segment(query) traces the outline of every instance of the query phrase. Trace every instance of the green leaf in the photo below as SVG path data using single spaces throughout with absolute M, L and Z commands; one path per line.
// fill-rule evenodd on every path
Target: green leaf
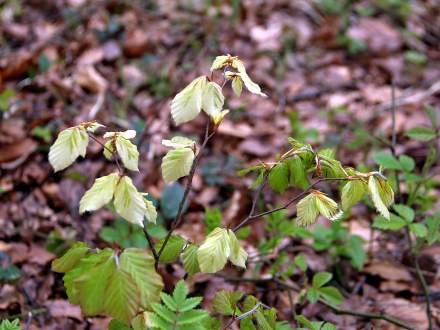
M 394 199 L 394 193 L 391 187 L 387 181 L 380 177 L 372 175 L 369 178 L 368 186 L 370 195 L 376 208 L 379 212 L 384 218 L 389 219 L 390 215 L 388 209 L 389 206 L 393 203 Z
M 108 326 L 108 330 L 132 330 L 132 328 L 131 327 L 126 325 L 125 323 L 120 321 L 116 319 L 112 319 L 114 320 L 111 320 Z
M 312 283 L 313 287 L 317 289 L 321 287 L 327 283 L 331 280 L 333 276 L 331 273 L 327 272 L 317 272 L 313 277 Z
M 202 108 L 206 114 L 212 117 L 216 116 L 222 111 L 224 103 L 224 97 L 222 93 L 222 89 L 217 83 L 213 82 L 208 82 L 205 86 L 203 91 L 202 100 Z
M 187 241 L 180 236 L 176 235 L 172 235 L 168 241 L 160 257 L 160 261 L 166 263 L 174 262 L 179 256 Z M 164 239 L 162 240 L 156 244 L 156 250 L 160 250 L 164 242 Z
M 431 140 L 435 138 L 436 137 L 436 133 L 435 132 L 432 128 L 426 127 L 416 127 L 411 129 L 405 134 L 409 137 L 416 140 L 426 142 Z
M 326 286 L 328 287 L 323 287 L 319 289 L 319 292 L 322 298 L 328 302 L 333 305 L 337 305 L 341 303 L 342 303 L 343 299 L 344 299 L 342 295 L 338 289 L 332 286 Z
M 236 96 L 240 97 L 242 92 L 243 86 L 243 81 L 240 76 L 236 76 L 234 77 L 233 77 L 231 85 L 234 93 L 235 93 Z
M 346 251 L 348 255 L 349 255 L 351 259 L 351 263 L 356 269 L 361 270 L 366 262 L 367 256 L 366 252 L 364 250 L 363 245 L 363 241 L 361 237 L 355 235 L 351 235 L 348 239 L 346 243 Z
M 428 233 L 426 238 L 428 245 L 430 245 L 440 240 L 440 233 L 439 229 L 440 225 L 440 213 L 438 212 L 431 216 L 426 218 L 426 222 L 428 230 Z
M 110 202 L 113 198 L 116 186 L 120 177 L 118 173 L 113 173 L 106 176 L 96 179 L 92 187 L 88 190 L 86 192 L 80 201 L 80 206 L 79 210 L 80 214 L 90 211 L 94 211 L 104 206 Z
M 338 205 L 335 201 L 328 197 L 324 194 L 319 192 L 315 192 L 316 200 L 316 206 L 319 211 L 319 213 L 331 221 L 338 220 L 342 214 L 343 213 L 339 210 Z
M 144 198 L 141 193 L 139 193 L 129 177 L 125 176 L 121 176 L 115 190 L 114 197 L 114 205 L 116 212 L 126 220 L 130 222 L 138 225 L 143 227 L 143 221 L 147 211 L 146 203 Z
M 399 157 L 399 161 L 403 170 L 407 172 L 411 172 L 415 167 L 415 160 L 411 157 L 406 155 L 402 155 Z
M 227 316 L 237 315 L 239 311 L 237 304 L 241 299 L 243 297 L 243 293 L 239 291 L 229 292 L 231 291 L 220 290 L 215 296 L 212 302 L 213 309 L 218 313 Z
M 201 76 L 195 79 L 180 92 L 174 97 L 171 103 L 171 114 L 177 126 L 178 125 L 190 121 L 196 117 L 200 113 L 202 106 L 202 97 L 207 81 L 206 76 Z
M 161 276 L 156 272 L 154 264 L 155 264 L 153 256 L 147 250 L 134 248 L 124 249 L 124 251 L 119 257 L 121 268 L 130 274 L 137 286 L 140 294 L 140 307 L 144 309 L 150 308 L 151 304 L 159 300 L 159 296 L 163 286 L 163 282 Z
M 7 319 L 3 319 L 5 320 L 1 320 L 0 326 L 0 330 L 22 330 L 19 319 L 15 319 L 11 321 Z
M 197 252 L 198 248 L 196 245 L 190 244 L 185 249 L 183 254 L 182 255 L 182 259 L 184 267 L 187 273 L 190 275 L 200 272 L 200 270 L 197 257 Z
M 211 209 L 207 208 L 205 211 L 205 225 L 207 233 L 209 233 L 214 229 L 221 226 L 222 216 L 221 210 L 217 208 L 213 208 Z
M 282 193 L 286 190 L 289 184 L 289 169 L 286 163 L 282 162 L 274 166 L 271 170 L 268 177 L 269 185 L 275 192 Z
M 180 326 L 180 328 L 185 325 L 191 325 L 191 328 L 194 328 L 194 325 L 197 325 L 197 323 L 202 322 L 205 318 L 209 316 L 208 312 L 204 310 L 189 310 L 177 316 L 177 321 L 178 329 Z
M 364 196 L 367 192 L 368 188 L 367 184 L 361 180 L 351 180 L 346 183 L 342 189 L 341 196 L 341 201 L 343 210 L 347 210 L 359 202 Z
M 402 169 L 401 163 L 396 159 L 393 155 L 382 152 L 378 152 L 373 155 L 373 158 L 377 164 L 383 166 L 385 169 L 398 170 Z
M 134 171 L 139 171 L 138 166 L 139 157 L 139 153 L 136 146 L 131 141 L 126 138 L 124 138 L 122 134 L 118 134 L 116 138 L 115 143 L 116 149 L 121 159 L 124 166 L 128 169 Z
M 403 219 L 393 214 L 392 213 L 389 220 L 384 218 L 383 216 L 379 216 L 375 218 L 372 226 L 375 228 L 383 230 L 398 230 L 406 226 L 407 222 Z
M 177 306 L 180 306 L 184 303 L 186 298 L 188 294 L 188 291 L 183 280 L 180 280 L 176 285 L 173 292 L 173 300 L 176 302 Z M 180 311 L 180 307 L 179 308 Z
M 185 312 L 193 309 L 201 303 L 202 299 L 202 297 L 191 297 L 193 298 L 188 298 L 181 304 L 180 305 L 179 311 L 181 312 Z
M 428 229 L 427 228 L 424 224 L 418 223 L 412 223 L 414 224 L 410 224 L 409 227 L 410 231 L 414 233 L 417 237 L 421 238 L 426 237 L 428 233 Z
M 74 268 L 85 255 L 86 255 L 90 248 L 86 243 L 80 242 L 76 242 L 62 257 L 55 259 L 52 263 L 52 270 L 56 272 L 64 273 L 69 271 Z
M 161 167 L 162 171 L 162 175 L 166 183 L 169 183 L 177 180 L 180 178 L 188 175 L 191 169 L 195 157 L 193 149 L 187 148 L 181 148 L 179 149 L 171 150 L 163 157 Z
M 299 255 L 295 257 L 294 260 L 295 265 L 303 272 L 305 272 L 306 271 L 308 267 L 307 263 L 305 259 L 302 255 Z
M 412 208 L 402 204 L 396 204 L 392 206 L 394 207 L 393 208 L 397 213 L 400 216 L 408 222 L 412 222 L 414 220 L 415 214 L 414 210 Z
M 315 195 L 311 193 L 299 201 L 296 207 L 297 209 L 297 218 L 296 220 L 299 226 L 307 226 L 313 224 L 316 220 L 319 214 L 319 211 L 316 204 L 316 199 Z
M 161 292 L 160 295 L 162 301 L 162 303 L 163 301 L 167 308 L 174 312 L 178 311 L 179 309 L 177 304 L 174 300 L 172 296 L 163 292 Z
M 221 228 L 216 228 L 208 235 L 205 241 L 199 248 L 197 252 L 198 261 L 201 272 L 206 273 L 214 273 L 222 269 L 225 265 L 229 256 L 231 251 L 230 244 L 230 238 L 228 234 L 228 230 Z
M 319 290 L 313 287 L 307 290 L 306 296 L 309 301 L 309 302 L 313 304 L 317 302 L 319 298 Z
M 232 230 L 228 230 L 228 232 L 230 243 L 230 253 L 229 260 L 235 265 L 239 267 L 246 268 L 246 263 L 245 265 L 248 256 L 247 252 L 241 247 L 239 242 L 234 233 Z
M 302 160 L 298 155 L 294 155 L 294 156 L 286 160 L 285 163 L 287 164 L 289 171 L 289 181 L 290 185 L 296 187 L 300 188 L 305 189 L 309 186 L 309 182 L 306 169 Z
M 85 128 L 81 126 L 77 126 L 75 127 L 69 128 L 60 132 L 54 144 L 50 147 L 49 156 L 49 161 L 53 168 L 55 172 L 62 170 L 66 168 L 72 164 L 79 156 L 85 157 L 87 147 L 89 140 L 87 132 Z

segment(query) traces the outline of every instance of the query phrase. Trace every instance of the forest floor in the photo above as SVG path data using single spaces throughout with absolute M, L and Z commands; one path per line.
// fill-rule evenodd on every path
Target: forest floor
M 0 0 L 0 277 L 0 318 L 19 314 L 26 329 L 105 329 L 110 319 L 103 317 L 84 317 L 79 307 L 68 303 L 61 276 L 51 271 L 51 262 L 77 239 L 93 246 L 147 246 L 144 237 L 134 227 L 121 223 L 107 208 L 82 217 L 78 213 L 79 199 L 97 176 L 115 168 L 101 154 L 102 146 L 90 143 L 88 156 L 66 170 L 55 174 L 48 162 L 48 150 L 60 130 L 91 118 L 115 130 L 135 129 L 140 153 L 140 172 L 133 176 L 135 184 L 159 201 L 161 223 L 166 227 L 175 211 L 175 197 L 181 194 L 182 187 L 179 183 L 166 188 L 160 174 L 160 162 L 167 149 L 160 142 L 178 133 L 202 138 L 207 117 L 202 116 L 178 128 L 172 123 L 169 104 L 173 96 L 195 77 L 208 73 L 214 56 L 230 53 L 243 59 L 252 77 L 269 97 L 264 99 L 246 92 L 239 100 L 230 93 L 227 107 L 231 111 L 206 151 L 196 174 L 185 221 L 177 232 L 197 243 L 205 238 L 204 221 L 206 208 L 220 208 L 223 226 L 235 226 L 250 210 L 252 199 L 251 180 L 237 177 L 238 170 L 263 161 L 271 161 L 284 150 L 289 136 L 321 148 L 335 148 L 338 159 L 346 166 L 376 168 L 373 153 L 388 149 L 382 142 L 390 140 L 393 128 L 391 105 L 393 85 L 396 98 L 394 127 L 397 135 L 396 153 L 408 155 L 415 160 L 414 172 L 419 173 L 429 150 L 426 143 L 409 140 L 404 133 L 415 126 L 430 125 L 424 110 L 429 105 L 440 115 L 440 7 L 436 0 L 323 1 L 214 1 L 210 6 L 208 1 L 140 1 L 32 0 L 26 1 Z M 399 318 L 416 329 L 428 329 L 424 296 L 417 278 L 403 231 L 380 231 L 371 227 L 376 212 L 364 205 L 358 205 L 340 226 L 348 230 L 341 235 L 359 235 L 366 255 L 362 267 L 353 267 L 349 259 L 337 253 L 335 247 L 342 239 L 325 219 L 317 221 L 326 231 L 327 247 L 316 248 L 316 240 L 286 237 L 265 257 L 268 262 L 284 252 L 289 259 L 303 254 L 311 272 L 328 270 L 335 274 L 335 282 L 346 298 L 342 306 L 357 311 L 383 313 Z M 280 319 L 294 323 L 292 310 L 313 319 L 331 321 L 340 329 L 398 329 L 384 321 L 337 314 L 320 304 L 295 304 L 297 296 L 269 281 L 253 282 L 234 281 L 238 270 L 229 266 L 218 276 L 196 275 L 189 280 L 192 294 L 203 296 L 207 309 L 219 289 L 236 289 L 255 295 L 266 304 L 276 308 Z M 440 245 L 435 244 L 422 250 L 418 256 L 431 293 L 434 324 L 440 325 Z M 258 257 L 258 242 L 266 242 L 269 237 L 264 218 L 253 222 L 243 244 L 251 256 Z M 180 265 L 161 267 L 167 291 L 184 272 Z M 266 204 L 279 205 L 296 194 L 298 190 L 290 190 L 280 197 L 269 191 L 263 193 Z M 244 277 L 269 278 L 270 267 L 263 265 L 249 268 Z M 435 187 L 439 185 L 440 172 L 437 164 L 431 172 Z M 156 237 L 163 235 L 163 227 L 157 227 Z M 438 199 L 431 211 L 440 210 Z M 295 214 L 294 208 L 286 213 L 292 219 Z

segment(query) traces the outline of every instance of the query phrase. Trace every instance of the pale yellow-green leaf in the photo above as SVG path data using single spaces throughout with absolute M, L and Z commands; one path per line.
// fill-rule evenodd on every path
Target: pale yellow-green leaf
M 313 224 L 316 220 L 319 214 L 318 208 L 316 204 L 316 196 L 312 193 L 311 193 L 299 201 L 296 207 L 297 211 L 297 221 L 300 226 L 305 226 Z
M 223 108 L 224 102 L 224 96 L 222 93 L 222 89 L 217 83 L 213 82 L 208 82 L 205 86 L 202 97 L 202 109 L 211 117 L 221 112 Z
M 106 176 L 96 179 L 94 183 L 90 189 L 83 196 L 80 201 L 80 207 L 79 212 L 81 214 L 87 211 L 94 211 L 104 206 L 112 200 L 117 182 L 120 176 L 116 173 L 113 173 Z
M 135 137 L 136 135 L 136 131 L 134 130 L 125 130 L 127 131 L 119 132 L 106 132 L 103 137 L 106 138 L 114 138 L 120 136 L 124 137 L 126 139 L 131 139 Z
M 385 218 L 389 220 L 390 218 L 390 214 L 387 208 L 393 203 L 394 199 L 394 193 L 391 187 L 387 181 L 382 178 L 378 176 L 371 175 L 369 178 L 368 185 L 370 195 L 375 206 L 379 213 Z
M 116 149 L 125 167 L 130 170 L 135 171 L 139 171 L 138 167 L 139 153 L 136 146 L 126 138 L 124 138 L 122 134 L 117 136 L 115 141 Z
M 213 62 L 210 69 L 211 72 L 215 70 L 221 69 L 228 64 L 229 61 L 230 63 L 231 57 L 230 55 L 222 55 L 216 57 Z
M 251 80 L 251 79 L 245 71 L 244 73 L 240 73 L 240 76 L 245 86 L 251 93 L 259 95 L 265 97 L 267 97 L 267 95 L 262 92 L 260 86 Z
M 85 129 L 81 126 L 77 126 L 64 130 L 60 132 L 54 144 L 50 147 L 49 156 L 49 161 L 52 166 L 56 172 L 64 169 L 69 166 L 80 156 L 85 157 L 87 145 L 89 140 L 88 135 Z
M 233 77 L 232 80 L 232 87 L 233 91 L 238 97 L 241 96 L 242 91 L 243 87 L 243 82 L 240 76 L 236 75 L 238 76 Z
M 230 247 L 230 240 L 227 229 L 219 228 L 215 228 L 207 237 L 205 241 L 199 248 L 197 251 L 197 257 L 199 265 L 201 272 L 206 273 L 214 273 L 222 269 L 225 265 L 231 252 Z
M 350 208 L 360 201 L 367 192 L 367 184 L 360 179 L 358 180 L 354 180 L 350 181 L 342 188 L 341 197 L 341 201 L 343 210 L 346 210 Z
M 195 156 L 193 150 L 189 148 L 180 148 L 178 149 L 172 150 L 167 153 L 162 160 L 161 168 L 162 170 L 162 175 L 166 183 L 169 183 L 175 181 L 180 178 L 189 174 Z
M 177 149 L 178 148 L 188 147 L 192 147 L 195 143 L 196 142 L 188 138 L 180 136 L 176 136 L 169 140 L 162 140 L 162 145 L 173 148 Z
M 186 271 L 189 275 L 192 275 L 198 272 L 200 272 L 197 256 L 198 247 L 197 246 L 193 244 L 189 244 L 185 249 L 182 255 L 182 260 L 184 267 Z
M 315 194 L 316 200 L 315 198 L 316 205 L 321 215 L 322 215 L 328 219 L 334 221 L 332 220 L 337 220 L 342 214 L 342 213 L 339 209 L 338 205 L 335 201 L 324 194 L 322 193 L 317 193 Z
M 120 178 L 119 182 L 116 187 L 114 195 L 114 205 L 117 213 L 122 216 L 125 220 L 143 227 L 143 220 L 145 215 L 147 211 L 145 200 L 140 192 L 138 192 L 136 188 L 133 184 L 131 178 L 124 176 Z
M 230 248 L 231 252 L 230 253 L 229 260 L 235 265 L 244 268 L 246 268 L 246 262 L 248 255 L 246 251 L 241 247 L 239 242 L 234 233 L 232 230 L 228 230 L 228 232 L 230 243 Z
M 211 116 L 212 120 L 215 125 L 219 125 L 223 120 L 226 115 L 231 111 L 228 110 L 224 110 Z
M 156 223 L 157 215 L 157 211 L 152 201 L 148 200 L 145 200 L 146 207 L 146 211 L 145 216 L 147 220 L 148 221 L 152 223 Z
M 174 97 L 171 103 L 171 114 L 177 126 L 178 125 L 190 121 L 196 117 L 200 113 L 202 105 L 202 97 L 205 87 L 207 80 L 205 76 L 201 76 L 194 80 L 180 92 Z
M 109 140 L 104 144 L 104 148 L 103 153 L 106 159 L 108 160 L 112 160 L 112 158 L 114 151 L 114 142 L 113 140 Z

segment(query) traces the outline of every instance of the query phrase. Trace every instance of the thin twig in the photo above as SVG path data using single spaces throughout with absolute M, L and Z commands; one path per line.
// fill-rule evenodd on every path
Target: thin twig
M 118 158 L 120 158 L 119 157 L 115 151 L 110 149 L 104 144 L 95 137 L 92 133 L 88 132 L 89 137 L 100 145 L 109 152 L 110 152 L 115 160 L 118 170 L 120 174 L 124 173 L 124 171 L 122 167 L 120 166 Z
M 194 160 L 189 173 L 184 192 L 183 196 L 179 204 L 178 209 L 177 215 L 170 228 L 158 253 L 158 259 L 161 256 L 171 236 L 175 229 L 179 226 L 183 219 L 183 212 L 184 206 L 190 191 L 192 187 L 192 181 L 200 159 L 205 148 L 209 141 L 216 133 L 216 128 L 209 134 L 210 126 L 210 122 L 208 121 L 205 132 L 204 140 L 199 150 L 197 155 Z M 158 260 L 155 264 L 156 270 L 158 266 Z
M 244 226 L 250 221 L 257 218 L 274 213 L 275 212 L 286 209 L 292 204 L 306 195 L 315 187 L 320 183 L 326 181 L 335 181 L 354 180 L 358 179 L 354 177 L 347 177 L 345 178 L 321 178 L 316 181 L 311 185 L 307 189 L 290 200 L 285 204 L 283 206 L 279 207 L 266 211 L 254 215 L 256 201 L 255 198 L 251 211 L 248 216 L 237 225 L 233 230 L 235 232 Z M 265 182 L 263 181 L 262 185 L 260 185 L 260 188 L 255 196 L 257 199 L 260 194 Z
M 152 239 L 147 230 L 146 226 L 144 224 L 143 231 L 149 246 L 152 252 L 155 262 L 155 263 L 158 262 L 159 258 L 158 254 L 154 246 Z

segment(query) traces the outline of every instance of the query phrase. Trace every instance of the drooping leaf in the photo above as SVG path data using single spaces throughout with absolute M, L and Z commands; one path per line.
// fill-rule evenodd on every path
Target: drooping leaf
M 342 213 L 339 209 L 338 205 L 335 201 L 324 194 L 319 192 L 315 192 L 316 200 L 316 206 L 319 211 L 319 213 L 331 221 L 338 220 L 342 214 Z
M 167 263 L 175 261 L 179 256 L 187 241 L 180 236 L 176 235 L 172 235 L 169 239 L 160 257 L 160 261 L 163 262 Z M 156 244 L 156 250 L 160 250 L 164 242 L 164 240 L 162 240 Z
M 386 219 L 390 219 L 390 213 L 389 215 L 388 207 L 393 203 L 394 199 L 394 193 L 391 187 L 387 181 L 380 177 L 373 175 L 369 177 L 368 186 L 370 195 L 376 208 Z
M 282 193 L 286 190 L 289 184 L 289 170 L 288 166 L 285 162 L 281 162 L 273 167 L 269 173 L 268 179 L 269 185 L 275 192 Z
M 202 97 L 207 81 L 206 76 L 202 76 L 195 79 L 180 92 L 174 97 L 171 103 L 171 114 L 177 126 L 178 125 L 190 121 L 196 117 L 200 113 L 202 106 Z
M 201 272 L 206 273 L 214 273 L 220 270 L 224 267 L 231 252 L 230 244 L 230 240 L 227 229 L 220 228 L 216 228 L 208 235 L 205 241 L 199 248 L 197 252 L 198 261 Z
M 145 216 L 148 222 L 155 223 L 156 223 L 157 216 L 157 212 L 156 208 L 153 203 L 153 202 L 149 200 L 144 198 L 146 209 Z
M 310 194 L 305 197 L 299 201 L 296 207 L 297 211 L 297 218 L 296 220 L 299 226 L 307 226 L 313 224 L 316 220 L 319 214 L 319 210 L 316 204 L 316 197 L 314 194 Z
M 347 210 L 359 202 L 364 196 L 367 192 L 368 188 L 367 184 L 361 180 L 351 180 L 346 183 L 342 189 L 341 197 L 341 201 L 343 210 Z
M 115 152 L 115 144 L 113 140 L 108 140 L 104 145 L 103 153 L 106 159 L 108 160 L 112 160 L 114 152 Z
M 85 157 L 87 145 L 88 145 L 89 139 L 87 132 L 85 128 L 81 126 L 77 126 L 75 127 L 69 128 L 60 132 L 54 144 L 50 147 L 49 156 L 49 161 L 52 166 L 56 172 L 64 169 L 71 165 L 79 156 Z
M 231 85 L 234 93 L 239 97 L 240 97 L 242 92 L 243 86 L 243 81 L 240 76 L 236 76 L 232 78 L 232 81 Z
M 202 108 L 205 113 L 211 117 L 218 115 L 222 111 L 224 103 L 224 97 L 222 92 L 222 88 L 215 82 L 208 82 L 205 86 L 202 97 Z
M 197 257 L 197 253 L 198 247 L 193 244 L 189 244 L 185 249 L 183 254 L 182 255 L 182 259 L 184 267 L 186 271 L 189 275 L 192 275 L 198 272 L 200 272 L 200 270 Z
M 230 248 L 231 252 L 230 253 L 229 260 L 235 265 L 239 267 L 246 268 L 246 262 L 248 255 L 246 251 L 241 247 L 239 242 L 234 233 L 232 230 L 228 230 L 228 232 L 230 243 Z
M 163 177 L 166 183 L 169 183 L 175 181 L 180 178 L 189 174 L 191 168 L 195 157 L 194 152 L 192 149 L 186 147 L 182 148 L 171 150 L 166 154 L 162 160 L 161 168 Z
M 260 86 L 251 80 L 251 79 L 247 73 L 244 65 L 242 61 L 237 58 L 234 58 L 232 62 L 232 67 L 233 67 L 238 70 L 237 76 L 238 74 L 246 87 L 251 93 L 259 95 L 264 97 L 268 96 L 262 92 Z
M 133 184 L 131 179 L 126 176 L 122 176 L 119 180 L 115 190 L 114 197 L 114 204 L 116 212 L 124 218 L 125 220 L 143 227 L 143 221 L 147 211 L 145 200 L 140 192 L 138 192 L 136 188 Z
M 79 210 L 80 214 L 89 211 L 94 211 L 104 206 L 110 202 L 113 198 L 117 183 L 120 178 L 119 173 L 113 173 L 106 176 L 96 179 L 94 183 L 90 189 L 83 196 L 80 201 L 80 208 Z
M 121 136 L 118 136 L 115 141 L 116 149 L 125 167 L 130 170 L 135 171 L 139 171 L 138 166 L 139 157 L 139 153 L 136 146 L 129 140 Z

